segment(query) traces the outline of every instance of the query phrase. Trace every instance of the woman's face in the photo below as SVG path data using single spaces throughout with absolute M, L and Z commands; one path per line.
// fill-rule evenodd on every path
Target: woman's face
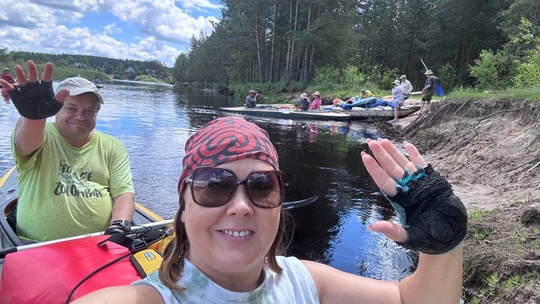
M 223 206 L 209 208 L 198 205 L 193 200 L 190 189 L 184 190 L 185 209 L 181 215 L 181 220 L 185 225 L 190 244 L 188 258 L 194 265 L 217 283 L 226 281 L 227 275 L 259 275 L 263 265 L 264 259 L 276 236 L 278 230 L 281 207 L 270 209 L 260 208 L 251 203 L 244 185 L 239 185 L 231 199 Z M 271 165 L 260 160 L 250 159 L 244 159 L 216 166 L 233 171 L 239 180 L 245 180 L 251 172 L 265 170 L 274 170 Z

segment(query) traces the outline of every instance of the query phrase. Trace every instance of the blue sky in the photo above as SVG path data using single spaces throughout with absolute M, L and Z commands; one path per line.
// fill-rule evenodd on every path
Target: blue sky
M 184 0 L 178 1 L 164 0 L 54 0 L 20 0 L 16 1 L 4 1 L 0 11 L 0 49 L 6 48 L 10 51 L 29 51 L 42 53 L 91 55 L 122 59 L 145 60 L 158 60 L 171 68 L 179 54 L 188 50 L 190 39 L 193 35 L 197 36 L 202 32 L 209 34 L 212 30 L 211 22 L 218 22 L 221 12 L 221 6 L 217 0 Z

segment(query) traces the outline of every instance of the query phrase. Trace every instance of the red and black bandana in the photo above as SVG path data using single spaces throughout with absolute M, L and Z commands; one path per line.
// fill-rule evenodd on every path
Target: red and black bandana
M 262 160 L 272 165 L 275 170 L 279 170 L 278 157 L 277 153 L 266 132 L 255 124 L 247 121 L 239 117 L 220 117 L 208 123 L 202 127 L 186 141 L 185 150 L 185 155 L 182 162 L 183 167 L 178 186 L 179 194 L 181 197 L 184 187 L 184 179 L 190 176 L 194 169 L 200 167 L 217 166 L 221 164 L 247 158 Z

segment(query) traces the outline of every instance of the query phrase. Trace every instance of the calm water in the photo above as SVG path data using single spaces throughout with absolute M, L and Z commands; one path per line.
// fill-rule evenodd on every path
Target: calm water
M 296 224 L 294 244 L 290 254 L 327 263 L 345 271 L 374 278 L 396 280 L 410 274 L 413 257 L 383 236 L 368 231 L 365 225 L 378 220 L 396 220 L 393 212 L 368 175 L 361 163 L 359 153 L 366 148 L 366 138 L 378 138 L 378 130 L 369 124 L 360 122 L 346 123 L 338 122 L 300 121 L 248 118 L 253 122 L 267 130 L 278 151 L 281 170 L 287 173 L 291 181 L 286 200 L 297 200 L 316 195 L 320 198 L 312 205 L 292 210 Z M 190 90 L 163 85 L 123 82 L 106 83 L 101 91 L 106 102 L 98 116 L 97 129 L 117 137 L 125 144 L 130 156 L 137 201 L 148 207 L 165 218 L 172 218 L 177 210 L 178 198 L 176 190 L 186 139 L 201 126 L 218 116 L 220 106 L 242 105 L 242 97 L 228 100 L 214 93 L 198 90 Z M 0 102 L 0 176 L 13 166 L 10 145 L 10 134 L 19 115 L 11 103 Z

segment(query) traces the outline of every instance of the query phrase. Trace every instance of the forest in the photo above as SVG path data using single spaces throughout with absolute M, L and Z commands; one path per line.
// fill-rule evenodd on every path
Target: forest
M 288 0 L 219 0 L 223 6 L 221 18 L 210 34 L 202 32 L 191 38 L 189 49 L 177 57 L 173 68 L 157 61 L 143 61 L 114 59 L 89 55 L 47 54 L 28 52 L 10 52 L 6 49 L 0 50 L 0 62 L 9 66 L 33 58 L 39 65 L 52 60 L 60 78 L 73 76 L 132 79 L 143 76 L 148 80 L 211 88 L 240 86 L 242 91 L 265 86 L 275 91 L 291 88 L 311 88 L 344 96 L 367 86 L 372 89 L 389 90 L 392 82 L 404 73 L 416 89 L 423 86 L 425 69 L 432 69 L 447 92 L 454 89 L 497 90 L 538 86 L 537 81 L 540 77 L 540 1 L 535 0 Z
M 397 0 L 255 0 L 251 1 L 223 0 L 222 19 L 215 25 L 212 34 L 204 33 L 192 38 L 189 51 L 177 58 L 173 73 L 176 81 L 204 83 L 213 86 L 240 83 L 281 83 L 287 86 L 320 82 L 339 84 L 346 83 L 369 83 L 385 89 L 401 74 L 406 74 L 415 87 L 421 87 L 425 78 L 423 74 L 426 68 L 433 70 L 445 88 L 478 87 L 482 89 L 498 89 L 507 87 L 536 85 L 535 80 L 540 78 L 540 0 Z
M 166 66 L 162 63 L 157 61 L 141 61 L 125 59 L 116 59 L 89 55 L 69 54 L 50 54 L 22 51 L 16 51 L 10 52 L 6 49 L 0 49 L 0 62 L 5 66 L 11 68 L 16 64 L 24 65 L 25 61 L 32 60 L 39 66 L 43 65 L 47 62 L 53 62 L 55 66 L 55 74 L 58 79 L 62 79 L 79 75 L 88 79 L 96 77 L 103 79 L 113 78 L 134 80 L 138 77 L 147 76 L 163 82 L 175 82 L 171 75 L 171 69 Z

